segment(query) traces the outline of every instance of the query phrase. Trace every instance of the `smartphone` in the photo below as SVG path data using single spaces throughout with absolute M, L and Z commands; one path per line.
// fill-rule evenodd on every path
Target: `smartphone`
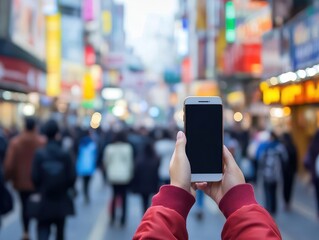
M 221 98 L 215 96 L 213 97 L 187 97 L 184 102 L 184 128 L 187 140 L 186 147 L 186 154 L 190 162 L 191 170 L 191 182 L 213 182 L 222 180 L 223 166 L 222 162 L 223 146 L 223 107 Z

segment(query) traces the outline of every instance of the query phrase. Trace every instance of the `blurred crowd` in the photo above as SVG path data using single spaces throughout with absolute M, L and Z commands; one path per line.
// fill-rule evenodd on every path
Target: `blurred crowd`
M 32 218 L 37 220 L 37 234 L 39 240 L 50 238 L 50 225 L 55 225 L 57 239 L 64 239 L 64 229 L 66 218 L 77 213 L 74 207 L 74 199 L 82 194 L 85 204 L 91 204 L 90 188 L 92 175 L 98 170 L 103 177 L 104 183 L 112 188 L 112 195 L 110 205 L 110 226 L 118 225 L 125 228 L 127 217 L 127 197 L 130 192 L 141 196 L 141 207 L 145 213 L 150 204 L 150 199 L 158 190 L 161 185 L 169 184 L 169 163 L 175 147 L 175 136 L 179 129 L 175 127 L 168 128 L 160 127 L 149 129 L 142 127 L 136 129 L 124 124 L 120 124 L 105 131 L 100 128 L 96 129 L 87 129 L 79 127 L 69 128 L 64 128 L 54 120 L 50 120 L 42 124 L 34 118 L 28 116 L 25 120 L 24 129 L 20 132 L 14 128 L 9 130 L 0 127 L 0 185 L 1 197 L 8 190 L 7 185 L 9 181 L 18 194 L 21 205 L 21 221 L 23 228 L 22 239 L 29 239 L 29 223 Z M 297 170 L 297 151 L 291 136 L 287 133 L 280 135 L 270 131 L 254 129 L 245 130 L 225 128 L 224 143 L 234 156 L 247 181 L 253 184 L 262 183 L 265 200 L 265 208 L 274 216 L 277 211 L 277 202 L 279 197 L 283 197 L 286 212 L 290 210 L 294 181 Z M 315 186 L 319 213 L 319 175 L 316 171 L 316 159 L 319 152 L 319 131 L 315 136 L 304 159 L 305 166 L 310 172 Z M 13 208 L 8 195 L 7 202 L 2 198 L 0 204 L 0 211 L 2 215 L 9 213 Z M 199 220 L 203 217 L 203 195 L 199 193 L 197 197 L 197 216 Z M 283 186 L 281 196 L 277 196 L 279 186 Z M 81 184 L 81 188 L 77 189 L 75 183 L 77 179 Z

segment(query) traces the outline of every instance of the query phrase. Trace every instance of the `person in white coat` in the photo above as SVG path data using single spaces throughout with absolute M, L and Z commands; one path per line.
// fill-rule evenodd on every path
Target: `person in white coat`
M 126 214 L 127 204 L 126 202 L 128 186 L 133 178 L 134 169 L 133 150 L 132 146 L 127 142 L 125 131 L 121 131 L 115 134 L 114 139 L 112 143 L 106 146 L 103 156 L 103 160 L 106 167 L 108 181 L 112 185 L 113 191 L 113 196 L 111 202 L 111 217 L 110 224 L 113 225 L 115 221 L 116 211 L 116 206 L 119 200 L 122 209 L 121 214 L 120 222 L 121 226 L 124 226 L 126 222 Z
M 156 153 L 160 158 L 159 175 L 161 185 L 168 184 L 170 183 L 170 180 L 169 169 L 171 157 L 174 151 L 175 147 L 175 142 L 172 138 L 169 131 L 165 129 L 164 129 L 162 133 L 162 136 L 155 142 L 155 146 L 154 146 Z

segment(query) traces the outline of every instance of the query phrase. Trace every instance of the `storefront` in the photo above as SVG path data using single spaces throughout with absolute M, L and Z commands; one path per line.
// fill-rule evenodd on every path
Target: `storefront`
M 45 34 L 44 15 L 41 8 L 39 8 L 40 0 L 32 1 L 13 1 L 5 0 L 0 2 L 0 72 L 0 124 L 6 127 L 21 127 L 24 116 L 38 114 L 38 110 L 40 105 L 40 98 L 41 94 L 45 93 L 46 77 L 45 73 L 46 69 L 45 62 Z M 27 19 L 30 14 L 33 16 L 32 19 Z
M 278 132 L 287 131 L 291 133 L 298 148 L 299 160 L 299 170 L 304 171 L 303 160 L 314 134 L 319 127 L 319 42 L 318 27 L 319 11 L 311 6 L 286 25 L 264 36 L 263 46 L 265 50 L 263 54 L 264 77 L 265 81 L 260 84 L 260 88 L 263 94 L 263 102 L 271 107 L 270 111 L 271 123 L 274 129 Z M 266 50 L 271 48 L 271 52 Z
M 0 123 L 6 127 L 11 127 L 16 126 L 21 127 L 23 118 L 23 116 L 36 114 L 38 111 L 40 103 L 40 94 L 45 92 L 45 74 L 25 61 L 10 57 L 0 56 Z

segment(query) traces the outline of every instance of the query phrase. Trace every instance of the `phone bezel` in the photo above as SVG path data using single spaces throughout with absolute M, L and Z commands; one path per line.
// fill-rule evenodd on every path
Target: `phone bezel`
M 203 97 L 191 96 L 186 98 L 184 102 L 184 106 L 189 105 L 222 105 L 222 101 L 220 97 L 216 96 L 208 97 Z M 222 172 L 220 173 L 201 173 L 199 174 L 191 173 L 191 182 L 217 182 L 221 180 L 222 178 L 223 173 Z M 186 135 L 187 133 L 186 134 L 185 118 L 186 120 L 185 115 L 186 113 L 184 108 L 184 129 Z M 223 140 L 223 125 L 222 127 L 222 142 Z M 219 160 L 222 161 L 222 160 L 223 159 Z

